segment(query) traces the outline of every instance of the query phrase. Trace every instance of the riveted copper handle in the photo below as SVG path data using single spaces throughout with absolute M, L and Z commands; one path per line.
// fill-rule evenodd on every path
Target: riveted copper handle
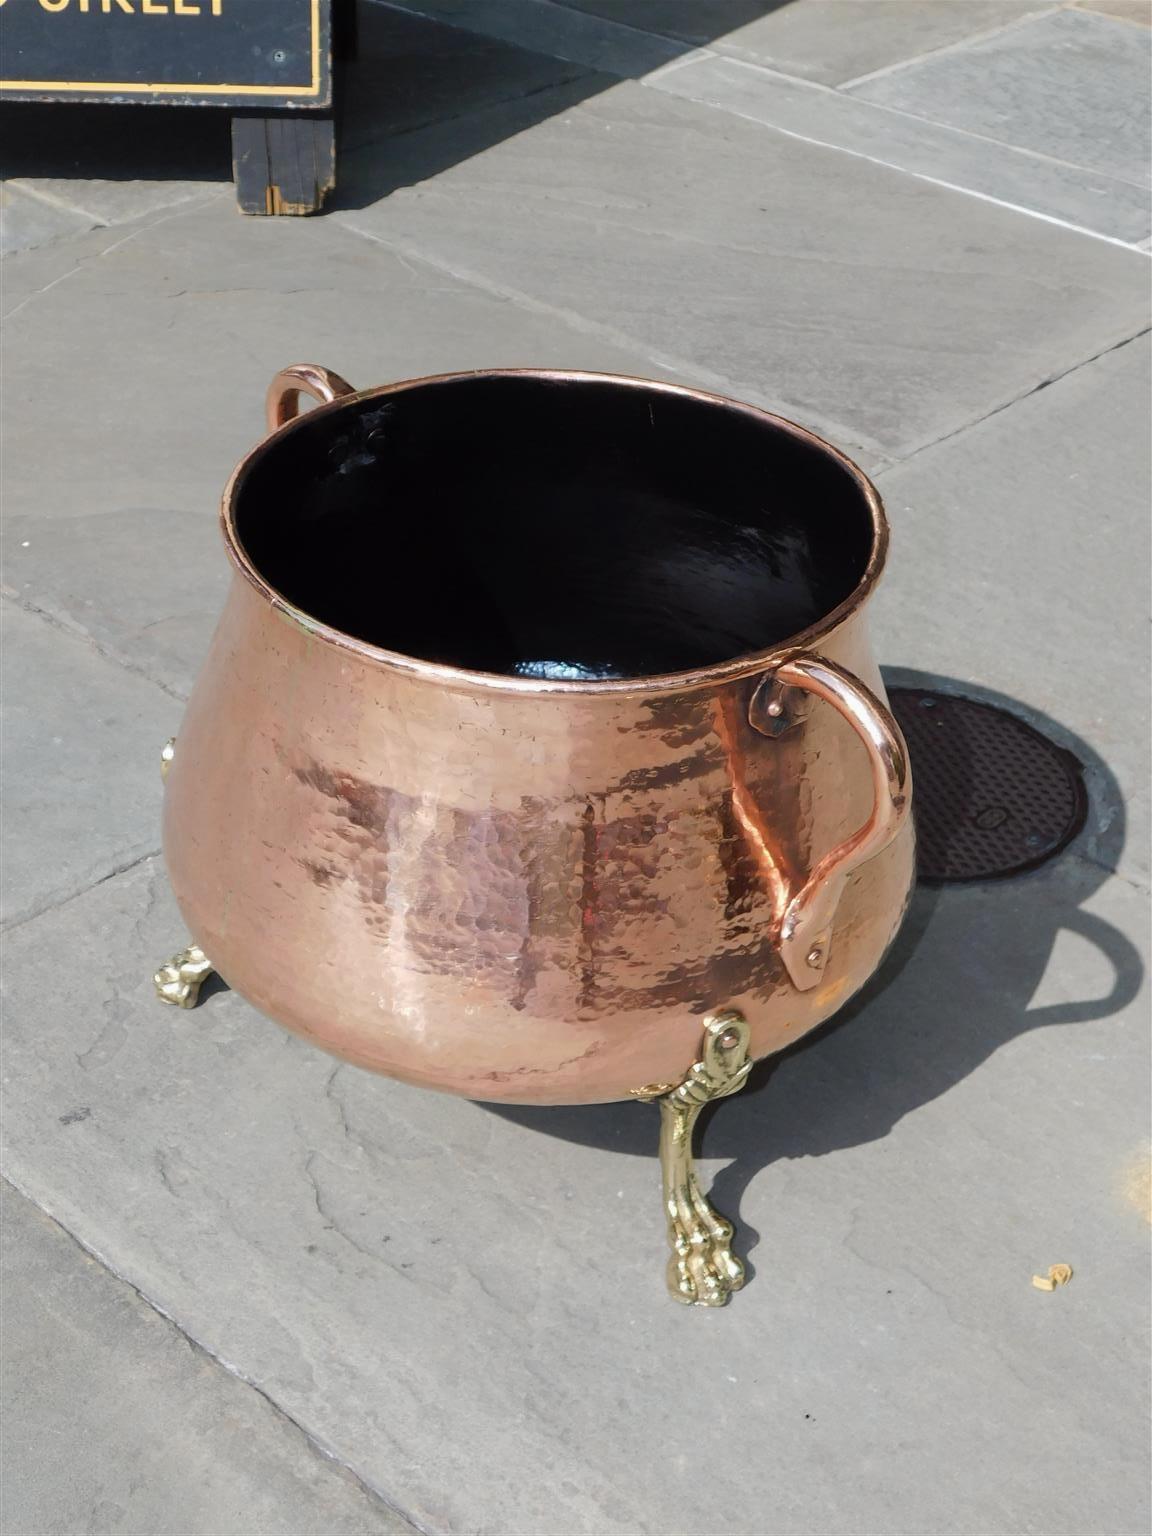
M 778 939 L 781 957 L 796 988 L 807 991 L 818 983 L 828 963 L 834 915 L 849 875 L 889 845 L 900 830 L 909 812 L 911 784 L 906 745 L 892 714 L 864 684 L 840 666 L 810 653 L 795 653 L 785 657 L 760 681 L 749 704 L 749 723 L 764 735 L 777 736 L 795 722 L 799 693 L 807 693 L 835 708 L 853 727 L 867 751 L 874 789 L 873 811 L 865 824 L 819 861 L 799 889 L 789 895 L 781 918 Z
M 266 399 L 266 417 L 269 432 L 275 431 L 298 415 L 300 394 L 306 393 L 321 403 L 329 403 L 345 395 L 355 393 L 354 387 L 338 374 L 321 366 L 309 364 L 296 364 L 281 370 L 270 383 Z

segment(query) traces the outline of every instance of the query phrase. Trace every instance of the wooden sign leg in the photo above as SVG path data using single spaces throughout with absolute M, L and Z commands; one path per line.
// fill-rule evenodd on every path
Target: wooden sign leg
M 241 211 L 250 215 L 303 215 L 319 212 L 336 179 L 334 121 L 330 115 L 296 112 L 272 117 L 234 116 L 232 120 L 233 168 L 237 199 Z

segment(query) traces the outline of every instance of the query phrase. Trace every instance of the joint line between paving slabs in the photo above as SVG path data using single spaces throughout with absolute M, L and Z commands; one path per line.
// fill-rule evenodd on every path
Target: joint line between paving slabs
M 553 0 L 522 0 L 542 16 L 550 12 L 578 17 L 583 21 L 600 20 L 604 26 L 683 48 L 680 54 L 642 73 L 613 70 L 610 60 L 591 61 L 552 49 L 555 40 L 545 40 L 528 50 L 647 88 L 731 116 L 815 147 L 844 154 L 887 169 L 1126 250 L 1141 250 L 1139 244 L 983 191 L 954 180 L 855 149 L 851 145 L 798 132 L 729 105 L 688 94 L 665 92 L 659 81 L 667 75 L 704 59 L 741 67 L 809 94 L 833 96 L 880 117 L 887 115 L 945 130 L 950 134 L 1074 171 L 1085 169 L 1072 162 L 1004 142 L 994 137 L 942 123 L 914 112 L 852 95 L 848 88 L 869 79 L 953 51 L 1073 7 L 1067 5 L 1043 6 L 1008 22 L 895 63 L 849 82 L 832 85 L 788 72 L 721 47 L 699 46 L 618 22 L 608 22 L 556 5 Z M 469 24 L 463 14 L 449 19 L 433 11 L 419 10 L 418 0 L 370 0 L 389 10 L 427 20 L 439 26 L 516 45 L 502 29 Z M 1141 188 L 1143 184 L 1125 177 L 1107 176 L 1125 186 Z M 553 82 L 527 94 L 537 94 L 568 82 Z M 423 132 L 435 123 L 407 132 Z
M 1098 241 L 1134 253 L 1142 251 L 1141 245 L 1020 203 L 1016 203 L 955 180 L 935 175 L 828 138 L 818 138 L 764 119 L 746 111 L 697 96 L 667 92 L 646 79 L 638 82 L 646 88 L 753 124 L 766 131 L 834 153 L 842 154 L 914 179 Z M 846 98 L 856 104 L 934 128 L 947 127 L 949 133 L 1065 168 L 1078 169 L 1072 162 L 1065 162 L 964 130 L 936 123 L 931 119 L 895 108 Z M 724 62 L 804 86 L 810 83 L 783 76 L 758 64 L 725 55 L 712 55 Z M 1122 177 L 1107 178 L 1124 186 L 1136 186 Z M 832 89 L 812 83 L 813 90 L 823 91 Z M 659 74 L 669 73 L 676 68 L 675 64 Z
M 786 400 L 776 397 L 765 397 L 755 382 L 730 379 L 687 359 L 648 346 L 640 339 L 627 332 L 577 312 L 553 305 L 506 284 L 500 283 L 458 266 L 417 247 L 359 227 L 345 213 L 338 216 L 341 225 L 349 234 L 381 246 L 397 257 L 418 262 L 467 286 L 562 322 L 578 333 L 606 340 L 618 347 L 641 350 L 646 361 L 690 380 L 698 387 L 713 388 L 726 395 L 756 396 L 755 402 L 772 411 L 785 412 L 792 408 Z M 886 466 L 893 461 L 890 453 L 868 436 L 841 423 L 826 421 L 825 431 L 884 460 Z
M 970 47 L 1065 10 L 1076 10 L 1073 4 L 1046 5 L 1040 0 L 1036 9 L 990 27 L 926 50 L 909 58 L 894 61 L 837 84 L 835 90 L 846 93 L 861 84 L 897 73 L 901 70 L 917 66 L 925 61 L 965 50 Z
M 503 108 L 515 107 L 537 96 L 560 90 L 565 86 L 604 72 L 576 62 L 559 58 L 558 62 L 571 64 L 573 72 L 501 99 L 469 108 L 389 133 L 382 139 L 370 139 L 349 147 L 342 160 L 357 157 L 408 137 L 426 133 Z M 399 13 L 410 16 L 419 14 L 400 6 Z M 337 206 L 326 216 L 330 218 L 342 210 Z M 388 0 L 370 0 L 370 3 L 388 4 Z M 386 194 L 376 202 L 384 202 L 390 194 Z M 424 180 L 436 180 L 434 175 Z
M 0 596 L 28 615 L 39 619 L 59 633 L 91 649 L 103 660 L 152 685 L 182 705 L 186 704 L 187 696 L 127 658 L 105 648 L 89 633 L 68 623 L 52 612 L 25 598 L 9 586 L 4 585 L 0 587 Z
M 194 1352 L 201 1355 L 252 1390 L 267 1403 L 277 1417 L 286 1421 L 301 1435 L 314 1454 L 344 1471 L 372 1501 L 400 1519 L 420 1536 L 437 1536 L 436 1532 L 414 1520 L 410 1513 L 367 1480 L 353 1467 L 325 1445 L 256 1381 L 195 1338 L 174 1316 L 118 1269 L 102 1252 L 88 1244 L 46 1207 L 7 1170 L 2 1177 L 16 1192 L 56 1226 L 71 1242 L 115 1279 L 127 1287 L 142 1303 L 169 1323 Z
M 1141 339 L 1152 331 L 1152 325 L 1146 325 L 1132 335 L 1124 338 L 1077 362 L 1045 378 L 1016 396 L 994 407 L 978 417 L 952 429 L 938 437 L 918 445 L 902 456 L 894 458 L 880 470 L 874 471 L 872 478 L 879 480 L 893 469 L 904 466 L 922 453 L 967 432 L 1089 365 Z
M 205 186 L 202 190 L 189 193 L 174 206 L 162 204 L 129 220 L 109 220 L 77 202 L 72 201 L 38 184 L 34 176 L 11 178 L 8 184 L 21 193 L 54 208 L 79 214 L 91 220 L 94 228 L 116 228 L 117 224 L 130 223 L 134 226 L 141 220 L 147 221 L 144 227 L 150 227 L 174 214 L 190 211 L 193 203 L 197 208 L 215 199 L 222 198 L 229 189 L 227 185 Z M 104 250 L 82 260 L 89 260 L 104 255 Z M 67 239 L 75 237 L 67 234 L 57 238 Z M 25 253 L 18 251 L 12 255 Z
M 90 263 L 105 259 L 139 236 L 175 219 L 192 215 L 223 194 L 218 188 L 154 218 L 144 214 L 141 222 L 135 223 L 124 236 L 101 250 L 80 256 L 72 267 L 42 287 L 29 294 L 3 318 L 6 325 L 45 294 L 68 280 Z M 50 243 L 62 246 L 78 236 L 63 236 Z M 95 228 L 111 228 L 116 227 L 103 220 L 96 220 Z M 83 212 L 83 217 L 91 217 L 89 213 Z M 30 190 L 21 186 L 21 192 Z
M 462 283 L 565 322 L 578 332 L 605 338 L 617 345 L 635 346 L 644 344 L 628 333 L 578 313 L 549 304 L 508 285 L 492 281 L 413 246 L 364 229 L 341 214 L 339 222 L 349 233 L 384 247 L 398 257 L 405 257 L 440 271 Z M 826 431 L 882 457 L 884 463 L 873 468 L 870 475 L 875 479 L 929 449 L 967 431 L 1106 355 L 1140 339 L 1152 329 L 1148 325 L 1085 358 L 1079 359 L 986 412 L 900 454 L 839 423 L 826 423 Z M 648 361 L 728 394 L 746 389 L 759 394 L 754 384 L 748 385 L 704 369 L 692 361 L 645 347 L 643 352 Z M 768 408 L 786 413 L 791 408 L 787 400 L 773 399 Z M 1113 244 L 1123 244 L 1102 236 Z
M 88 883 L 61 894 L 53 896 L 34 909 L 0 925 L 0 933 L 11 934 L 44 916 L 68 905 L 111 880 L 115 879 L 142 864 L 161 855 L 163 849 L 151 848 L 139 854 L 131 856 Z
M 853 96 L 848 98 L 849 103 L 879 119 L 888 117 L 941 130 L 950 138 L 970 140 L 979 145 L 987 145 L 1039 164 L 1082 173 L 1090 169 L 1076 161 L 982 133 L 972 127 L 961 127 L 932 118 L 909 108 Z M 659 90 L 659 82 L 704 58 L 759 76 L 769 85 L 775 82 L 785 83 L 799 93 L 845 101 L 844 88 L 788 74 L 762 62 L 731 54 L 717 54 L 711 49 L 703 48 L 648 73 L 639 83 Z M 855 150 L 850 146 L 822 140 L 809 140 L 819 145 L 866 158 L 894 170 L 931 179 L 927 173 L 918 173 L 895 161 L 886 161 Z M 1097 170 L 1093 173 L 1104 180 L 1145 191 L 1146 183 L 1114 172 Z M 744 117 L 738 109 L 686 94 L 678 98 Z M 761 118 L 747 117 L 761 126 L 797 137 L 803 135 Z M 1119 241 L 1116 237 L 1098 236 L 1124 245 L 1130 249 L 1140 249 L 1138 243 Z M 1017 205 L 1005 202 L 1006 207 L 1017 209 Z M 1067 224 L 1079 232 L 1082 226 Z M 1042 217 L 1023 207 L 1023 212 Z M 956 190 L 968 190 L 957 183 Z
M 552 51 L 553 46 L 564 47 L 562 40 L 555 36 L 537 44 L 518 43 L 506 35 L 505 31 L 470 23 L 466 11 L 449 18 L 435 10 L 420 9 L 420 0 L 368 0 L 373 4 L 453 30 L 506 43 L 511 47 L 569 63 L 579 64 L 593 72 L 611 75 L 620 80 L 638 80 L 642 78 L 627 71 L 619 74 L 608 61 L 594 65 L 560 52 Z M 530 5 L 538 16 L 555 18 L 556 24 L 583 31 L 587 38 L 597 38 L 601 44 L 607 44 L 621 33 L 666 47 L 670 51 L 681 49 L 687 54 L 704 51 L 687 41 L 671 35 L 649 31 L 630 23 L 578 10 L 552 0 L 519 0 L 520 5 Z

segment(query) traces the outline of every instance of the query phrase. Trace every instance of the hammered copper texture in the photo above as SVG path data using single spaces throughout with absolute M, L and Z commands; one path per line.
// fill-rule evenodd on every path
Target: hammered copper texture
M 814 989 L 800 993 L 787 978 L 772 940 L 785 900 L 822 856 L 867 821 L 874 806 L 862 742 L 834 710 L 815 702 L 787 733 L 770 740 L 748 725 L 748 702 L 772 657 L 752 657 L 687 678 L 568 686 L 451 672 L 331 637 L 277 603 L 242 569 L 185 716 L 166 786 L 164 843 L 173 885 L 190 931 L 228 982 L 265 1013 L 338 1056 L 405 1080 L 482 1099 L 543 1103 L 612 1101 L 647 1083 L 680 1080 L 698 1050 L 702 1015 L 722 1005 L 740 1008 L 751 1022 L 753 1057 L 782 1048 L 835 1012 L 875 969 L 900 920 L 912 880 L 912 826 L 852 875 L 837 911 L 829 965 Z M 864 628 L 863 601 L 883 561 L 883 519 L 877 502 L 877 556 L 859 593 L 811 642 L 811 650 L 847 668 L 884 699 Z

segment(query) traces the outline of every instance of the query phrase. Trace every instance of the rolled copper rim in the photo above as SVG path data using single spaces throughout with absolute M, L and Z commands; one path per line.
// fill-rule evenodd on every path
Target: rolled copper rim
M 647 378 L 592 371 L 511 368 L 467 370 L 422 377 L 344 394 L 330 403 L 318 405 L 271 433 L 243 458 L 228 480 L 221 503 L 221 526 L 229 556 L 241 575 L 277 611 L 312 636 L 382 668 L 420 676 L 431 683 L 514 694 L 658 694 L 706 689 L 764 672 L 782 653 L 800 648 L 811 649 L 863 606 L 885 566 L 890 531 L 880 495 L 867 475 L 845 454 L 810 430 L 773 413 L 726 396 Z M 505 377 L 529 378 L 558 383 L 592 382 L 648 390 L 733 410 L 761 424 L 785 432 L 826 454 L 846 471 L 861 492 L 872 522 L 872 547 L 865 569 L 852 593 L 814 625 L 767 649 L 688 671 L 611 679 L 541 679 L 478 671 L 414 657 L 368 643 L 328 625 L 294 605 L 265 579 L 248 557 L 235 527 L 235 511 L 239 493 L 249 469 L 289 433 L 351 405 L 426 386 L 471 379 Z

